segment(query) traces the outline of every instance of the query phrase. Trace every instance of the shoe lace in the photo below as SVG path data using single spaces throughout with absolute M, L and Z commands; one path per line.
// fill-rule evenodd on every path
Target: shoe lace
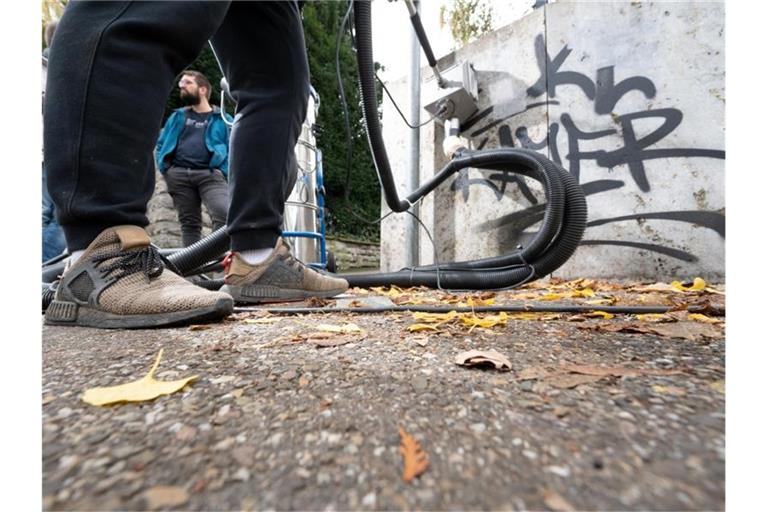
M 93 258 L 94 262 L 101 272 L 104 277 L 110 277 L 114 280 L 139 272 L 143 272 L 150 280 L 160 276 L 165 268 L 164 259 L 159 252 L 154 246 L 150 245 L 140 250 L 127 251 L 119 250 L 102 255 Z M 110 263 L 102 266 L 107 260 L 112 260 Z

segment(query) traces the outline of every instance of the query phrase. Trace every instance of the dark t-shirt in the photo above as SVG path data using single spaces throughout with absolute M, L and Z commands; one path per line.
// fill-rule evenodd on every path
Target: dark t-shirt
M 181 131 L 172 162 L 173 166 L 196 169 L 208 169 L 212 154 L 207 148 L 205 144 L 205 131 L 210 119 L 212 112 L 202 113 L 197 113 L 190 109 L 186 112 L 185 121 L 185 125 Z

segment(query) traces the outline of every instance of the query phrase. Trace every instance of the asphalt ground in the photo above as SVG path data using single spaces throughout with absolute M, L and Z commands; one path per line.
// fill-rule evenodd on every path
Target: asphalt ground
M 681 310 L 667 318 L 628 315 L 522 314 L 480 326 L 456 319 L 426 322 L 407 312 L 368 314 L 332 312 L 290 316 L 243 311 L 218 324 L 150 330 L 111 330 L 43 326 L 43 505 L 46 510 L 680 510 L 723 510 L 725 493 L 724 299 L 721 286 L 704 291 L 638 290 L 637 283 L 543 282 L 516 292 L 451 296 L 438 291 L 354 290 L 344 300 L 303 305 L 331 308 L 339 304 L 353 307 L 383 303 L 437 305 L 521 304 L 555 294 L 554 304 L 667 304 Z M 184 390 L 149 401 L 98 407 L 81 401 L 85 389 L 122 384 L 146 375 L 161 348 L 165 351 L 155 377 L 164 381 L 198 375 Z M 416 439 L 429 459 L 425 472 L 410 481 L 404 481 L 400 429 Z M 507 357 L 512 370 L 458 365 L 455 358 L 464 351 L 491 349 Z M 684 307 L 693 307 L 706 317 L 689 317 Z M 423 330 L 408 330 L 416 322 L 432 326 Z M 585 290 L 595 291 L 593 296 L 576 297 Z

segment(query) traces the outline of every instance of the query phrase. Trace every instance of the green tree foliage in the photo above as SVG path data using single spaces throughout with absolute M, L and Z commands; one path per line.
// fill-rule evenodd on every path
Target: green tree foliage
M 325 176 L 326 202 L 329 210 L 328 221 L 329 234 L 374 240 L 379 238 L 379 227 L 361 222 L 360 217 L 373 220 L 379 217 L 381 196 L 379 183 L 370 154 L 364 124 L 357 75 L 356 61 L 348 31 L 343 36 L 339 57 L 340 71 L 348 108 L 351 133 L 351 151 L 349 179 L 349 203 L 344 198 L 347 176 L 347 137 L 344 120 L 344 113 L 336 77 L 336 43 L 338 29 L 347 7 L 347 2 L 307 2 L 303 10 L 305 38 L 307 47 L 311 81 L 320 96 L 321 103 L 317 122 L 319 129 L 317 144 L 323 153 L 323 164 Z M 377 91 L 379 106 L 381 102 L 381 91 Z
M 449 9 L 446 5 L 442 5 L 440 9 L 440 27 L 448 25 L 451 31 L 452 36 L 455 42 L 461 46 L 465 45 L 472 40 L 490 31 L 492 27 L 492 7 L 486 3 L 486 0 L 452 0 L 452 5 Z

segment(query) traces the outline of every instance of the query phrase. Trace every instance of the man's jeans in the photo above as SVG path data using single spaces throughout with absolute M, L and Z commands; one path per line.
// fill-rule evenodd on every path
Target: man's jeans
M 42 263 L 62 253 L 66 248 L 66 241 L 62 230 L 56 219 L 54 205 L 50 198 L 46 185 L 45 173 L 43 169 L 42 186 Z
M 300 12 L 296 1 L 249 2 L 197 1 L 84 2 L 73 0 L 68 3 L 51 46 L 45 103 L 44 146 L 49 190 L 71 251 L 83 249 L 104 229 L 123 224 L 147 226 L 146 206 L 154 190 L 153 150 L 159 133 L 167 98 L 179 73 L 195 59 L 210 39 L 238 106 L 230 138 L 229 169 L 230 205 L 227 224 L 233 251 L 273 247 L 280 236 L 286 190 L 296 168 L 294 149 L 306 114 L 309 89 L 308 66 Z
M 179 167 L 170 167 L 163 175 L 167 184 L 168 192 L 172 197 L 178 216 L 181 227 L 182 241 L 184 247 L 189 246 L 201 239 L 202 220 L 201 209 L 201 202 L 206 208 L 211 218 L 213 230 L 220 229 L 226 222 L 228 203 L 227 184 L 222 172 L 217 169 L 190 169 Z

